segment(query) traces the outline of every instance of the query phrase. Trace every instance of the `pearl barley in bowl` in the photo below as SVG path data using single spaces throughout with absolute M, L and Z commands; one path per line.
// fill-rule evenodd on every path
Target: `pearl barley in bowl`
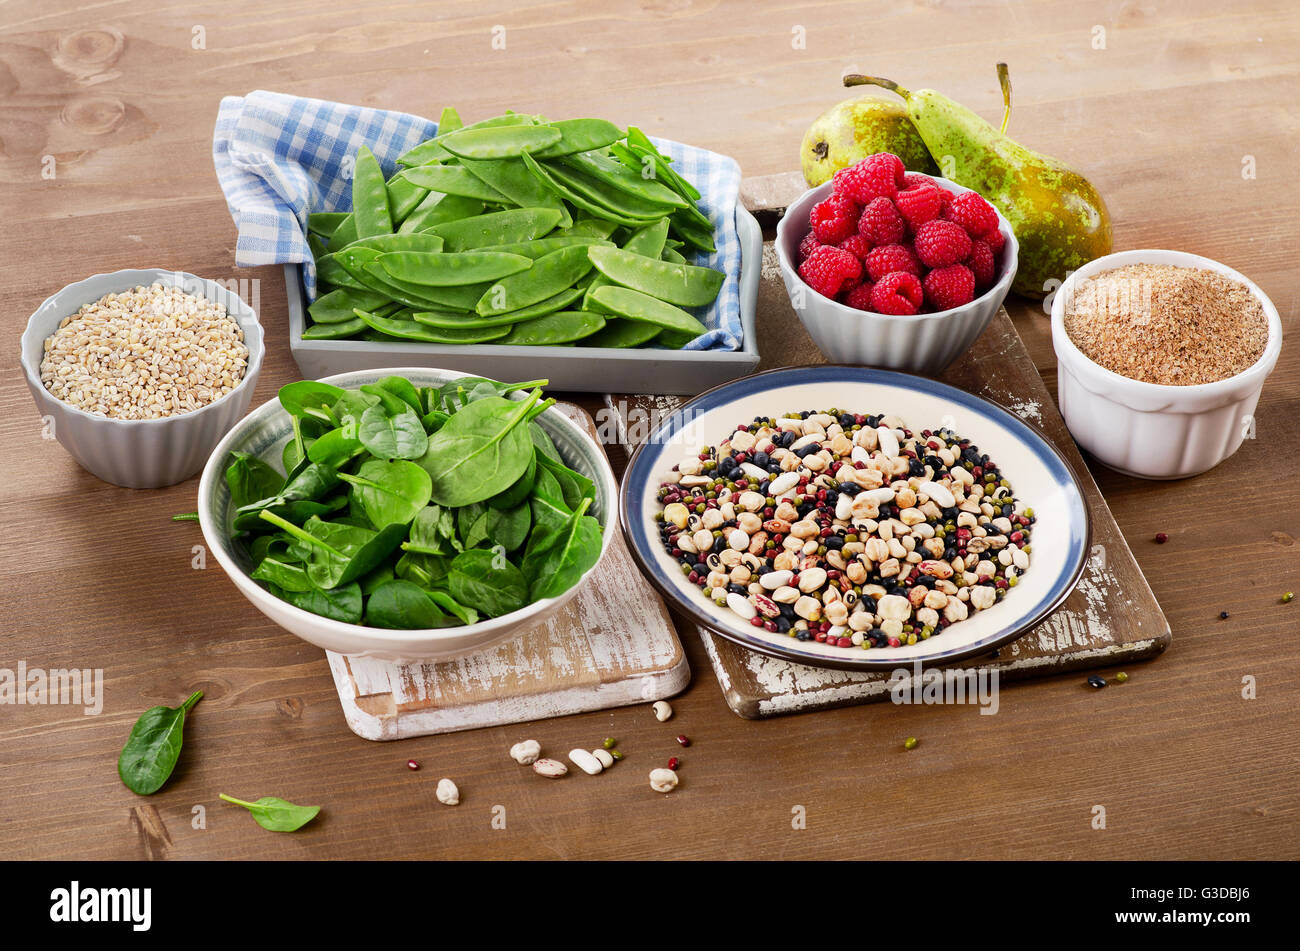
M 45 427 L 86 470 L 111 483 L 129 488 L 153 488 L 180 482 L 200 471 L 213 446 L 247 410 L 263 357 L 263 335 L 255 313 L 239 296 L 221 284 L 181 272 L 145 268 L 101 274 L 73 284 L 46 300 L 33 314 L 22 337 L 22 366 Z

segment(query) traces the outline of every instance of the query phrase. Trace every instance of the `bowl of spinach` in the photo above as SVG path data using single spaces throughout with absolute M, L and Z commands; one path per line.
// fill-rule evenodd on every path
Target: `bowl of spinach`
M 543 395 L 545 380 L 505 383 L 437 368 L 403 368 L 360 371 L 288 384 L 270 401 L 249 414 L 216 446 L 199 483 L 199 521 L 208 546 L 236 586 L 262 613 L 306 641 L 336 652 L 406 662 L 450 659 L 483 650 L 544 623 L 572 598 L 602 557 L 616 530 L 617 486 L 601 446 Z

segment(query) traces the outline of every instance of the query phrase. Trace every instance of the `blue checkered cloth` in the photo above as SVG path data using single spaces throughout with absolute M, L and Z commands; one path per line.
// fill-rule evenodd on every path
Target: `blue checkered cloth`
M 213 153 L 216 172 L 238 231 L 236 261 L 241 267 L 301 261 L 307 294 L 314 299 L 316 291 L 315 269 L 305 232 L 309 212 L 351 210 L 351 164 L 360 145 L 368 145 L 388 176 L 397 170 L 396 157 L 435 134 L 437 123 L 416 116 L 256 90 L 244 97 L 226 97 L 221 101 L 214 133 Z M 739 290 L 741 251 L 735 218 L 741 172 L 735 160 L 709 151 L 656 138 L 655 145 L 672 159 L 674 169 L 697 187 L 703 196 L 698 205 L 714 224 L 715 255 L 699 255 L 693 262 L 725 271 L 726 279 L 715 303 L 696 313 L 710 331 L 690 343 L 686 349 L 738 350 L 742 342 Z

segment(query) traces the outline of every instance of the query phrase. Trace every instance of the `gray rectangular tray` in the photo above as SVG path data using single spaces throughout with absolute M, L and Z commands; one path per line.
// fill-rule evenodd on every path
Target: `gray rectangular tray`
M 753 373 L 759 361 L 756 337 L 756 308 L 762 261 L 762 232 L 755 218 L 739 203 L 735 213 L 742 252 L 739 288 L 743 338 L 741 351 L 680 351 L 656 349 L 600 349 L 576 347 L 536 347 L 483 344 L 456 345 L 338 340 L 303 340 L 307 304 L 298 263 L 284 265 L 289 312 L 290 349 L 305 379 L 313 379 L 353 370 L 409 366 L 424 366 L 451 369 L 497 379 L 547 378 L 553 390 L 693 395 L 718 384 Z

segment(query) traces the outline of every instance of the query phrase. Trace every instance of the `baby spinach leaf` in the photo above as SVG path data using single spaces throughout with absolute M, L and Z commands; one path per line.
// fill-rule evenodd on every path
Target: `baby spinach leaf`
M 476 523 L 482 518 L 486 507 L 482 502 L 476 502 L 455 510 L 458 534 L 463 544 L 470 536 Z
M 536 475 L 538 464 L 536 457 L 537 453 L 534 451 L 525 472 L 508 488 L 487 500 L 488 505 L 495 508 L 511 508 L 526 500 L 532 490 Z
M 369 598 L 379 586 L 393 579 L 395 575 L 394 568 L 386 564 L 382 564 L 357 580 L 364 598 Z
M 371 626 L 393 629 L 425 629 L 446 627 L 456 624 L 456 619 L 445 614 L 435 603 L 427 591 L 412 581 L 401 579 L 394 579 L 378 586 L 368 600 L 366 610 L 366 623 Z
M 324 590 L 314 587 L 308 592 L 295 592 L 272 587 L 272 593 L 296 607 L 324 617 L 346 623 L 359 624 L 362 618 L 363 600 L 359 584 L 353 583 L 333 589 Z
M 415 552 L 405 552 L 393 567 L 396 577 L 411 581 L 423 588 L 429 588 L 443 581 L 450 569 L 451 557 L 440 556 Z
M 361 385 L 361 391 L 377 396 L 376 389 L 381 390 L 398 398 L 409 406 L 415 412 L 422 415 L 426 412 L 424 408 L 419 394 L 412 383 L 405 378 L 397 376 L 388 376 L 373 384 Z M 392 409 L 391 404 L 385 401 L 386 408 Z
M 463 535 L 463 547 L 468 550 L 476 548 L 489 542 L 487 514 L 487 509 L 483 507 Z
M 418 459 L 425 455 L 428 445 L 428 438 L 420 416 L 410 407 L 390 394 L 389 398 L 399 403 L 402 408 L 396 412 L 391 412 L 383 402 L 369 407 L 363 412 L 358 436 L 361 443 L 369 452 L 381 459 Z
M 435 588 L 429 591 L 429 595 L 438 605 L 458 618 L 465 624 L 473 624 L 478 622 L 478 615 L 476 609 L 461 604 L 445 591 L 438 588 Z
M 303 807 L 276 797 L 263 797 L 253 802 L 247 802 L 219 793 L 219 799 L 245 808 L 251 813 L 255 821 L 265 829 L 278 832 L 295 832 L 316 817 L 320 811 L 319 806 Z
M 490 617 L 497 617 L 519 609 L 528 603 L 529 586 L 520 570 L 510 563 L 502 551 L 478 549 L 463 552 L 453 561 L 448 578 L 449 593 L 460 603 L 469 606 Z
M 510 509 L 489 508 L 485 514 L 486 521 L 485 530 L 490 541 L 495 545 L 499 545 L 507 552 L 512 552 L 521 547 L 527 539 L 532 524 L 532 520 L 529 503 L 526 501 Z
M 137 719 L 119 756 L 118 771 L 122 782 L 136 794 L 149 795 L 159 790 L 172 774 L 182 748 L 183 730 L 186 714 L 203 696 L 202 691 L 195 691 L 180 707 L 155 706 L 146 711 Z
M 524 473 L 533 455 L 532 445 L 527 428 L 519 425 L 540 397 L 540 391 L 534 390 L 525 401 L 514 401 L 495 396 L 473 401 L 455 413 L 444 426 L 428 439 L 428 450 L 419 461 L 433 478 L 432 501 L 443 505 L 462 506 L 487 499 L 509 486 Z
M 310 461 L 337 469 L 343 466 L 358 455 L 365 451 L 358 437 L 358 426 L 354 418 L 342 420 L 343 425 L 324 434 L 311 445 L 307 452 Z
M 550 381 L 544 380 L 536 380 L 517 383 L 504 383 L 475 376 L 467 376 L 448 381 L 439 388 L 439 404 L 448 414 L 453 414 L 470 402 L 490 395 L 505 396 L 512 392 L 543 386 Z
M 331 408 L 347 391 L 333 385 L 316 381 L 305 380 L 284 385 L 279 392 L 279 400 L 284 409 L 292 416 L 299 418 L 306 417 L 313 417 L 331 424 L 335 422 Z
M 560 594 L 572 587 L 599 559 L 602 547 L 601 526 L 595 519 L 584 514 L 591 501 L 584 499 L 562 528 L 557 531 L 545 531 L 534 546 L 531 540 L 521 564 L 521 569 L 529 582 L 529 597 L 534 601 Z
M 409 541 L 400 546 L 406 551 L 435 555 L 453 557 L 461 551 L 462 546 L 457 536 L 455 510 L 435 505 L 429 505 L 420 511 L 411 525 Z
M 310 590 L 313 586 L 306 570 L 299 564 L 290 563 L 271 557 L 264 557 L 250 576 L 254 579 L 272 583 L 287 591 L 305 592 Z
M 312 514 L 323 514 L 341 507 L 339 503 L 327 503 L 319 500 L 339 484 L 338 475 L 332 467 L 310 462 L 287 482 L 275 497 L 258 501 L 236 509 L 233 526 L 238 530 L 253 530 L 259 526 L 258 519 L 262 511 L 269 510 L 291 521 L 295 521 L 294 514 L 302 513 L 302 520 Z M 313 503 L 312 505 L 295 507 L 297 503 Z
M 583 498 L 595 501 L 596 492 L 594 482 L 584 475 L 566 466 L 561 462 L 554 461 L 543 455 L 540 461 L 557 479 L 564 494 L 566 505 L 574 510 Z
M 416 463 L 400 459 L 391 461 L 372 460 L 363 464 L 355 476 L 340 472 L 337 477 L 349 483 L 367 516 L 374 525 L 384 527 L 393 524 L 408 525 L 430 501 L 432 485 L 429 473 Z
M 245 452 L 235 451 L 231 453 L 233 460 L 225 471 L 225 479 L 230 491 L 231 506 L 237 509 L 243 506 L 277 495 L 284 483 L 284 477 L 270 465 L 257 457 Z
M 530 437 L 538 454 L 556 462 L 562 462 L 560 455 L 551 438 L 544 428 L 535 421 L 529 423 Z

